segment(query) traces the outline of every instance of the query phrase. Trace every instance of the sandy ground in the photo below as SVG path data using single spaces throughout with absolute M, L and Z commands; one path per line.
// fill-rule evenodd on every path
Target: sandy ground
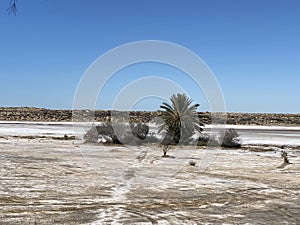
M 300 155 L 298 150 L 287 150 L 291 163 L 283 168 L 278 168 L 281 164 L 280 152 L 251 152 L 244 150 L 207 150 L 191 148 L 174 148 L 169 151 L 170 158 L 161 158 L 162 150 L 155 146 L 132 147 L 120 146 L 102 146 L 81 144 L 74 141 L 51 140 L 46 138 L 28 139 L 22 139 L 3 136 L 0 140 L 0 224 L 296 224 L 300 224 Z M 189 160 L 195 160 L 196 166 L 189 166 Z M 205 162 L 208 167 L 204 170 Z

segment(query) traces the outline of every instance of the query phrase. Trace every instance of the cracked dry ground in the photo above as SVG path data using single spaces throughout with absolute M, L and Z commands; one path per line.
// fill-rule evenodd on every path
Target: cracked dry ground
M 184 224 L 300 224 L 300 156 L 299 151 L 293 150 L 288 151 L 291 163 L 283 168 L 278 168 L 282 161 L 279 155 L 275 153 L 263 154 L 238 150 L 211 150 L 212 155 L 203 155 L 204 150 L 199 149 L 177 148 L 170 150 L 169 154 L 174 157 L 164 158 L 160 157 L 162 153 L 160 148 L 150 146 L 131 148 L 120 146 L 101 146 L 77 144 L 72 141 L 65 141 L 42 139 L 20 139 L 7 137 L 0 140 L 0 224 Z M 204 171 L 198 167 L 205 157 L 213 163 Z M 197 166 L 190 166 L 188 162 L 193 158 Z

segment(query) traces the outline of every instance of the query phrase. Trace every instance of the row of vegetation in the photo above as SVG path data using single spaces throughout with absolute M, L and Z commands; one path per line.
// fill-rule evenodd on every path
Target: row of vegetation
M 164 146 L 165 155 L 170 146 L 175 145 L 222 146 L 223 147 L 240 147 L 239 137 L 236 131 L 232 129 L 225 130 L 224 134 L 219 137 L 202 133 L 204 125 L 200 120 L 196 111 L 200 104 L 193 104 L 192 100 L 184 94 L 171 95 L 170 103 L 163 103 L 160 107 L 160 119 L 156 124 L 158 129 L 158 133 L 149 133 L 149 126 L 144 123 L 132 123 L 128 124 L 112 123 L 102 123 L 101 125 L 93 126 L 85 133 L 84 138 L 86 142 L 96 143 L 100 142 L 116 144 L 139 145 L 153 143 L 158 143 Z M 160 135 L 164 138 L 159 138 Z

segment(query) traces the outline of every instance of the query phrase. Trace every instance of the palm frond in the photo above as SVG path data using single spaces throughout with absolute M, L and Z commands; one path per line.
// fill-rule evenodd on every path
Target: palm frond
M 9 8 L 7 10 L 9 15 L 10 14 L 16 15 L 17 11 L 17 0 L 11 0 Z
M 198 114 L 196 110 L 201 105 L 197 104 L 192 104 L 193 100 L 186 95 L 178 93 L 179 94 L 173 94 L 170 98 L 170 104 L 164 102 L 160 107 L 161 110 L 159 110 L 163 122 L 159 126 L 159 132 L 166 131 L 169 138 L 172 137 L 176 143 L 181 142 L 186 142 L 181 139 L 190 140 L 197 130 L 197 132 L 201 132 L 202 130 L 203 123 L 200 122 Z

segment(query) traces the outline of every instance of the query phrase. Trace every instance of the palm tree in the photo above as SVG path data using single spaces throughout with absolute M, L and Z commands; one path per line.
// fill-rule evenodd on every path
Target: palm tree
M 190 142 L 191 138 L 197 130 L 199 133 L 204 129 L 200 126 L 205 126 L 199 120 L 198 114 L 196 110 L 200 105 L 198 104 L 192 104 L 193 100 L 185 95 L 179 93 L 170 97 L 171 105 L 164 102 L 160 107 L 163 111 L 159 110 L 160 114 L 161 112 L 162 123 L 159 124 L 159 133 L 166 130 L 166 135 L 164 140 L 162 144 L 166 145 L 175 144 L 187 144 Z

